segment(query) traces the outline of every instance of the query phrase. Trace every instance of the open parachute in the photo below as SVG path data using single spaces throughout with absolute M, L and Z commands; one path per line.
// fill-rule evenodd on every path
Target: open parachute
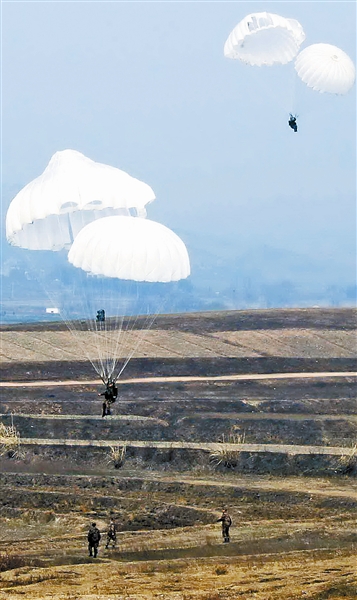
M 69 248 L 78 232 L 87 224 L 99 218 L 112 215 L 134 215 L 142 217 L 146 216 L 145 206 L 156 198 L 149 185 L 116 168 L 92 161 L 79 152 L 72 150 L 55 152 L 43 173 L 23 188 L 11 202 L 6 216 L 6 234 L 8 242 L 13 245 L 32 250 L 50 250 L 55 251 Z
M 302 27 L 298 21 L 294 19 L 285 18 L 279 15 L 265 12 L 250 14 L 240 21 L 230 34 L 224 46 L 224 55 L 228 58 L 237 59 L 249 65 L 256 66 L 270 66 L 276 64 L 285 64 L 293 60 L 297 54 L 301 45 L 305 38 L 305 34 Z
M 186 278 L 190 273 L 190 266 L 187 250 L 181 239 L 171 230 L 159 223 L 146 219 L 139 219 L 132 217 L 113 216 L 104 218 L 93 222 L 82 229 L 74 241 L 68 255 L 68 259 L 70 263 L 93 275 L 142 282 L 171 282 Z
M 288 125 L 296 132 L 297 128 L 297 113 L 302 114 L 297 99 L 296 74 L 309 87 L 318 92 L 342 95 L 347 94 L 354 84 L 355 78 L 355 67 L 349 56 L 338 47 L 324 43 L 313 44 L 300 51 L 301 46 L 305 39 L 305 34 L 301 25 L 297 20 L 266 12 L 262 12 L 248 15 L 238 23 L 229 36 L 225 43 L 224 52 L 225 57 L 238 60 L 249 66 L 262 66 L 273 67 L 277 65 L 287 65 L 284 72 L 280 70 L 281 79 L 278 83 L 278 87 L 274 88 L 274 78 L 267 85 L 263 77 L 257 77 L 255 83 L 262 86 L 262 95 L 273 99 L 274 103 L 280 105 L 289 116 Z M 288 72 L 290 67 L 290 62 L 292 78 Z M 275 73 L 271 70 L 272 75 L 277 75 L 278 69 Z M 293 63 L 296 71 L 294 74 Z
M 353 85 L 355 80 L 355 67 L 349 56 L 341 49 L 333 45 L 323 43 L 319 43 L 308 46 L 300 52 L 295 61 L 295 70 L 302 81 L 310 88 L 321 93 L 327 93 L 343 95 L 349 92 Z
M 147 219 L 140 219 L 133 217 L 113 216 L 94 221 L 81 230 L 70 249 L 68 259 L 71 264 L 78 268 L 82 275 L 80 285 L 81 293 L 85 300 L 86 326 L 92 331 L 91 344 L 96 348 L 97 358 L 90 361 L 104 382 L 117 380 L 152 326 L 156 316 L 169 300 L 169 296 L 176 293 L 175 283 L 188 277 L 190 273 L 190 262 L 185 244 L 174 232 L 162 225 Z M 98 308 L 106 317 L 98 320 L 95 316 Z
M 177 298 L 177 284 L 190 275 L 190 263 L 185 245 L 177 235 L 164 226 L 141 217 L 146 216 L 145 206 L 156 198 L 150 186 L 113 167 L 97 163 L 72 150 L 55 153 L 42 175 L 27 185 L 11 202 L 6 219 L 6 234 L 10 244 L 28 250 L 24 258 L 29 258 L 28 276 L 40 283 L 52 306 L 56 306 L 72 334 L 71 339 L 78 352 L 78 360 L 89 360 L 105 383 L 116 380 L 120 375 L 152 326 L 156 316 L 163 309 L 171 311 L 173 307 L 172 299 Z M 42 265 L 42 261 L 50 266 L 50 275 Z

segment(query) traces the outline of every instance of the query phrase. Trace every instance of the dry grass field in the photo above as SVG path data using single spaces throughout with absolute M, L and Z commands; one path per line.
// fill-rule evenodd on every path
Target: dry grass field
M 90 332 L 80 331 L 82 355 L 62 323 L 7 326 L 0 328 L 1 352 L 0 422 L 6 427 L 13 425 L 20 438 L 20 445 L 0 447 L 0 599 L 59 600 L 234 600 L 337 600 L 357 598 L 356 553 L 357 462 L 356 443 L 357 417 L 356 394 L 356 312 L 348 309 L 242 311 L 159 317 L 128 365 L 112 418 L 101 419 L 99 392 L 102 388 L 87 357 L 93 350 Z M 88 558 L 86 534 L 91 521 L 96 522 L 103 534 L 97 559 Z M 223 544 L 218 518 L 223 507 L 228 507 L 233 520 L 230 544 Z M 117 548 L 105 550 L 107 526 L 112 515 L 118 526 Z

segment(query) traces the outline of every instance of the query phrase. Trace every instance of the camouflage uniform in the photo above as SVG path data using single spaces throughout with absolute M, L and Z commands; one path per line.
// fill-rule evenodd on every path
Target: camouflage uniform
M 107 540 L 105 548 L 108 549 L 110 541 L 111 542 L 113 543 L 113 548 L 115 548 L 116 544 L 116 526 L 114 520 L 111 520 L 108 530 L 107 535 Z
M 88 546 L 89 556 L 92 557 L 94 553 L 94 558 L 96 558 L 98 553 L 98 548 L 101 535 L 98 528 L 96 527 L 96 523 L 92 523 L 92 524 L 89 529 L 87 539 L 88 537 Z
M 229 529 L 232 524 L 232 520 L 230 516 L 227 511 L 228 510 L 223 510 L 222 515 L 217 521 L 218 522 L 222 522 L 222 535 L 224 543 L 226 543 L 230 542 L 230 540 Z
M 105 398 L 102 407 L 102 417 L 109 416 L 111 415 L 111 405 L 116 401 L 118 394 L 118 389 L 114 382 L 108 382 L 106 389 L 103 393 L 99 394 L 99 396 L 104 396 Z

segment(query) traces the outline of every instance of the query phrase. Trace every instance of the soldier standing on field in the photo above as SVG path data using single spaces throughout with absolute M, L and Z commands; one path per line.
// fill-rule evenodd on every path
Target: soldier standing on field
M 101 535 L 98 528 L 96 526 L 96 522 L 92 523 L 89 529 L 87 539 L 88 537 L 88 549 L 89 555 L 91 558 L 94 554 L 94 558 L 96 558 L 98 553 L 98 548 L 101 536 Z
M 232 524 L 232 520 L 229 514 L 228 513 L 227 509 L 223 509 L 222 516 L 216 521 L 222 523 L 222 535 L 224 543 L 226 543 L 230 542 L 230 538 L 229 531 L 230 527 Z
M 112 518 L 109 525 L 107 535 L 107 540 L 105 548 L 108 549 L 109 545 L 111 541 L 114 549 L 116 545 L 116 525 L 114 519 Z

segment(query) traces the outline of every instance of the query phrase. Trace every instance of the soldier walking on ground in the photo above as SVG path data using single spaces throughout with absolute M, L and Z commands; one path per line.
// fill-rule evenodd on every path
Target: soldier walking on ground
M 88 549 L 89 555 L 91 558 L 94 554 L 94 558 L 96 558 L 98 553 L 98 548 L 101 537 L 101 535 L 98 528 L 96 526 L 96 522 L 92 523 L 89 529 L 87 539 L 88 537 Z
M 116 525 L 114 519 L 111 519 L 110 522 L 107 534 L 107 540 L 105 548 L 108 549 L 110 541 L 111 543 L 112 541 L 112 547 L 115 548 L 116 544 Z
M 229 514 L 228 513 L 227 509 L 223 509 L 222 516 L 216 521 L 222 523 L 222 535 L 224 543 L 226 543 L 230 542 L 230 538 L 229 531 L 230 527 L 232 524 L 232 520 Z

